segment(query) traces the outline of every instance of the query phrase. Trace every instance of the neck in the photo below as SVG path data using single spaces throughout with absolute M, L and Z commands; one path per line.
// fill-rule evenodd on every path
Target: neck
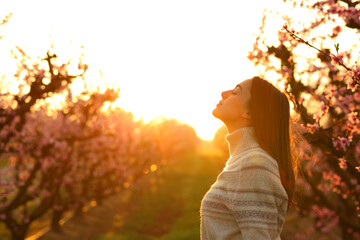
M 255 130 L 253 126 L 245 126 L 232 131 L 228 133 L 225 137 L 225 138 L 228 143 L 229 148 L 230 156 L 233 156 L 245 150 L 250 148 L 259 146 L 258 142 L 257 142 L 255 134 Z
M 231 133 L 236 130 L 241 128 L 248 127 L 252 126 L 252 123 L 246 119 L 243 120 L 245 121 L 238 121 L 224 122 L 227 129 L 229 133 Z

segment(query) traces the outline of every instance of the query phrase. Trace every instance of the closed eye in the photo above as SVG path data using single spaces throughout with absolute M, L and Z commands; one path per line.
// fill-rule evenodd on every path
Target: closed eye
M 236 92 L 237 88 L 240 88 L 241 89 L 240 85 L 238 85 L 233 89 L 232 94 L 234 95 L 238 94 Z

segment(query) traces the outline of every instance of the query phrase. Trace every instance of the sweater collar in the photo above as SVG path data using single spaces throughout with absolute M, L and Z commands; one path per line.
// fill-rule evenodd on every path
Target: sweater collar
M 229 148 L 230 156 L 233 156 L 247 149 L 254 147 L 259 146 L 258 142 L 257 142 L 255 134 L 255 130 L 253 126 L 246 126 L 248 127 L 243 127 L 236 130 L 228 134 L 226 134 L 225 138 L 228 143 Z

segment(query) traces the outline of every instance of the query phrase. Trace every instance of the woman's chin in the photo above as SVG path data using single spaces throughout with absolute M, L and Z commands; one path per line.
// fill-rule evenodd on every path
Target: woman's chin
M 220 119 L 221 121 L 221 116 L 219 112 L 219 110 L 220 109 L 216 108 L 212 111 L 212 115 L 216 118 Z

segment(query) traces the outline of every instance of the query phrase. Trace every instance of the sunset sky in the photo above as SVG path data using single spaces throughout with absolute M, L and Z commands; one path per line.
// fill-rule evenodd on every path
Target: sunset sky
M 247 51 L 251 50 L 256 35 L 261 22 L 264 8 L 278 8 L 283 1 L 227 1 L 197 0 L 173 1 L 169 0 L 137 1 L 10 1 L 3 3 L 0 11 L 1 17 L 13 12 L 8 24 L 1 27 L 0 32 L 4 37 L 1 41 L 1 75 L 14 67 L 9 60 L 9 48 L 17 45 L 24 49 L 27 54 L 33 57 L 44 57 L 53 42 L 56 54 L 66 59 L 79 57 L 81 50 L 80 46 L 84 46 L 83 51 L 85 55 L 84 61 L 90 65 L 87 80 L 120 88 L 120 97 L 117 104 L 126 110 L 133 112 L 137 119 L 143 117 L 144 121 L 148 121 L 157 116 L 163 116 L 177 119 L 193 126 L 202 139 L 211 139 L 222 122 L 212 116 L 212 111 L 221 98 L 221 91 L 232 88 L 241 81 L 257 74 L 251 62 L 246 59 Z M 280 18 L 273 27 L 280 30 L 283 22 Z

